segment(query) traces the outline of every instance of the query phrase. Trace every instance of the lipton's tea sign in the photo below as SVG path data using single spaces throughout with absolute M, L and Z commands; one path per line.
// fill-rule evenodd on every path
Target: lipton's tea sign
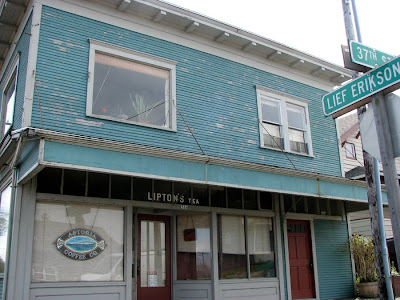
M 56 239 L 56 247 L 62 254 L 71 259 L 78 260 L 85 260 L 93 258 L 97 256 L 105 250 L 106 244 L 104 240 L 96 233 L 90 230 L 84 229 L 74 229 L 66 232 Z

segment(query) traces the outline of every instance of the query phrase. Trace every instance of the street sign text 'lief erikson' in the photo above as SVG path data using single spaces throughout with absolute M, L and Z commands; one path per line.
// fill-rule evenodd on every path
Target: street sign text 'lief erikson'
M 354 106 L 353 109 L 357 107 L 356 103 L 371 96 L 376 93 L 392 87 L 400 82 L 400 55 L 392 60 L 374 69 L 343 86 L 323 96 L 322 101 L 323 108 L 325 116 L 328 116 L 350 106 Z

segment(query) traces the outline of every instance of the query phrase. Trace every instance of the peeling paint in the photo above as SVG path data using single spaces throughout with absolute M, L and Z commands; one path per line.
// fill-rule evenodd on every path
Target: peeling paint
M 75 119 L 77 124 L 86 126 L 99 127 L 103 127 L 101 126 L 105 123 L 102 122 L 90 121 L 82 119 Z
M 220 129 L 226 128 L 226 126 L 222 124 L 216 123 L 217 128 L 222 128 Z
M 77 44 L 73 44 L 68 42 L 63 41 L 54 39 L 53 38 L 49 38 L 54 44 L 62 46 L 73 47 L 77 47 L 83 49 L 85 49 L 85 47 Z
M 249 140 L 248 138 L 247 143 L 255 145 L 257 144 L 257 141 L 250 139 Z
M 63 98 L 74 100 L 79 100 L 79 98 L 65 95 L 61 94 L 53 93 L 50 94 L 53 96 L 57 96 Z
M 243 133 L 247 132 L 246 131 L 245 129 L 236 127 L 233 127 L 232 130 L 235 131 Z

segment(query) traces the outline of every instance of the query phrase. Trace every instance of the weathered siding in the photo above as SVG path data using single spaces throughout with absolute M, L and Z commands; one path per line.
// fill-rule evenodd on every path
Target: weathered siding
M 39 140 L 34 140 L 32 141 L 26 142 L 25 147 L 24 147 L 20 156 L 20 159 L 18 163 L 20 166 L 18 174 L 18 180 L 19 180 L 25 176 L 38 162 L 39 156 Z
M 343 248 L 348 244 L 348 236 L 347 223 L 344 221 L 320 220 L 315 220 L 314 222 L 317 263 L 318 267 L 318 275 L 320 294 L 320 299 L 348 298 L 353 297 L 354 293 L 353 278 L 350 254 L 342 252 Z
M 13 123 L 13 129 L 17 129 L 21 128 L 22 124 L 23 107 L 24 103 L 25 89 L 27 73 L 27 69 L 29 50 L 30 36 L 32 23 L 30 17 L 19 40 L 18 40 L 17 44 L 10 61 L 12 62 L 15 56 L 19 54 L 19 62 L 17 78 L 16 92 L 14 112 Z M 7 66 L 5 74 L 7 73 L 10 66 Z M 1 85 L 5 79 L 6 78 L 1 78 Z M 4 73 L 0 75 L 4 77 Z
M 207 155 L 277 166 L 287 168 L 293 168 L 286 156 L 279 152 L 260 148 L 256 92 L 255 86 L 259 85 L 309 100 L 309 109 L 314 155 L 310 157 L 288 154 L 298 169 L 339 176 L 341 175 L 335 125 L 332 118 L 325 118 L 322 113 L 321 98 L 325 91 L 238 63 L 166 41 L 44 6 L 42 16 L 36 77 L 43 115 L 44 128 L 60 131 L 171 149 L 178 149 L 195 153 L 202 153 L 178 114 L 177 121 L 177 133 L 93 118 L 85 117 L 89 51 L 89 38 L 101 41 L 172 60 L 177 62 L 177 106 L 194 133 L 202 148 Z M 35 93 L 32 122 L 33 126 L 40 126 L 38 101 Z

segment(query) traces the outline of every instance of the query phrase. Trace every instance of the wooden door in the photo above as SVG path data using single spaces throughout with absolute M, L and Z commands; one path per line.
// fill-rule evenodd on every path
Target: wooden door
M 166 216 L 140 215 L 138 217 L 138 267 L 137 300 L 171 300 L 171 271 L 170 238 L 170 218 Z
M 290 269 L 291 287 L 292 299 L 315 298 L 315 287 L 312 261 L 313 262 L 311 242 L 310 225 L 308 221 L 298 220 L 288 220 L 287 223 L 288 238 L 289 258 Z

